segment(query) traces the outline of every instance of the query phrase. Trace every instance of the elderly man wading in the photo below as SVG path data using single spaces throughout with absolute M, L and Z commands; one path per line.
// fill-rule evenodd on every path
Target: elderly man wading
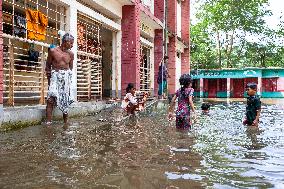
M 51 125 L 52 113 L 54 106 L 56 106 L 62 111 L 63 115 L 64 123 L 67 124 L 69 106 L 74 102 L 71 92 L 72 72 L 73 66 L 74 54 L 70 50 L 73 46 L 74 41 L 74 37 L 66 32 L 62 39 L 62 44 L 58 47 L 50 49 L 48 53 L 48 56 L 45 70 L 47 75 L 48 83 L 47 103 L 46 112 L 46 118 L 47 116 L 46 124 Z

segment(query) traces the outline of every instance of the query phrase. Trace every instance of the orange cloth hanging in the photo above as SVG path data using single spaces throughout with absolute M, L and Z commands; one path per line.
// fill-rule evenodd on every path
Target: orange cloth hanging
M 48 20 L 46 15 L 45 15 L 39 11 L 38 10 L 34 11 L 30 9 L 27 9 L 26 12 L 27 27 L 28 33 L 28 39 L 35 40 L 45 40 L 46 33 L 46 29 L 48 24 Z
M 38 40 L 45 40 L 46 33 L 46 29 L 48 24 L 48 20 L 47 16 L 40 12 L 38 12 L 39 20 L 38 31 L 39 35 L 38 36 Z

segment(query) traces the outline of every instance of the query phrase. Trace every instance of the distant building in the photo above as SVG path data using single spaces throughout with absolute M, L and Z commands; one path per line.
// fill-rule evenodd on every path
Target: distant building
M 254 82 L 258 84 L 257 93 L 263 98 L 284 98 L 284 68 L 245 68 L 243 69 L 233 69 L 211 70 L 192 70 L 191 74 L 194 80 L 193 86 L 195 90 L 195 96 L 199 97 L 212 98 L 242 98 L 246 97 L 246 93 L 245 88 L 246 84 L 250 82 Z

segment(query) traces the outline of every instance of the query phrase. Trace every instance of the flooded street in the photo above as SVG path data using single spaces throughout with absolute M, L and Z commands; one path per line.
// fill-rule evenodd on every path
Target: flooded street
M 228 189 L 235 188 L 284 188 L 284 100 L 267 100 L 263 102 L 259 128 L 243 126 L 242 121 L 245 110 L 245 102 L 236 100 L 211 100 L 212 105 L 209 115 L 200 115 L 200 102 L 209 100 L 202 99 L 195 102 L 198 112 L 198 119 L 191 130 L 186 132 L 180 132 L 176 130 L 174 121 L 169 122 L 167 118 L 167 103 L 159 102 L 140 114 L 137 119 L 129 119 L 119 122 L 113 121 L 119 118 L 119 112 L 115 109 L 104 111 L 96 115 L 82 118 L 71 119 L 71 125 L 67 128 L 63 128 L 60 122 L 48 127 L 41 125 L 0 134 L 0 188 L 86 188 L 111 189 L 115 188 L 128 189 L 154 189 L 222 188 Z

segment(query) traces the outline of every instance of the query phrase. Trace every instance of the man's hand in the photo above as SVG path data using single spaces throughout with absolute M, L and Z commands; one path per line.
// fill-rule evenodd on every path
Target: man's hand
M 48 79 L 49 78 L 51 77 L 51 72 L 50 71 L 46 71 L 46 75 Z

